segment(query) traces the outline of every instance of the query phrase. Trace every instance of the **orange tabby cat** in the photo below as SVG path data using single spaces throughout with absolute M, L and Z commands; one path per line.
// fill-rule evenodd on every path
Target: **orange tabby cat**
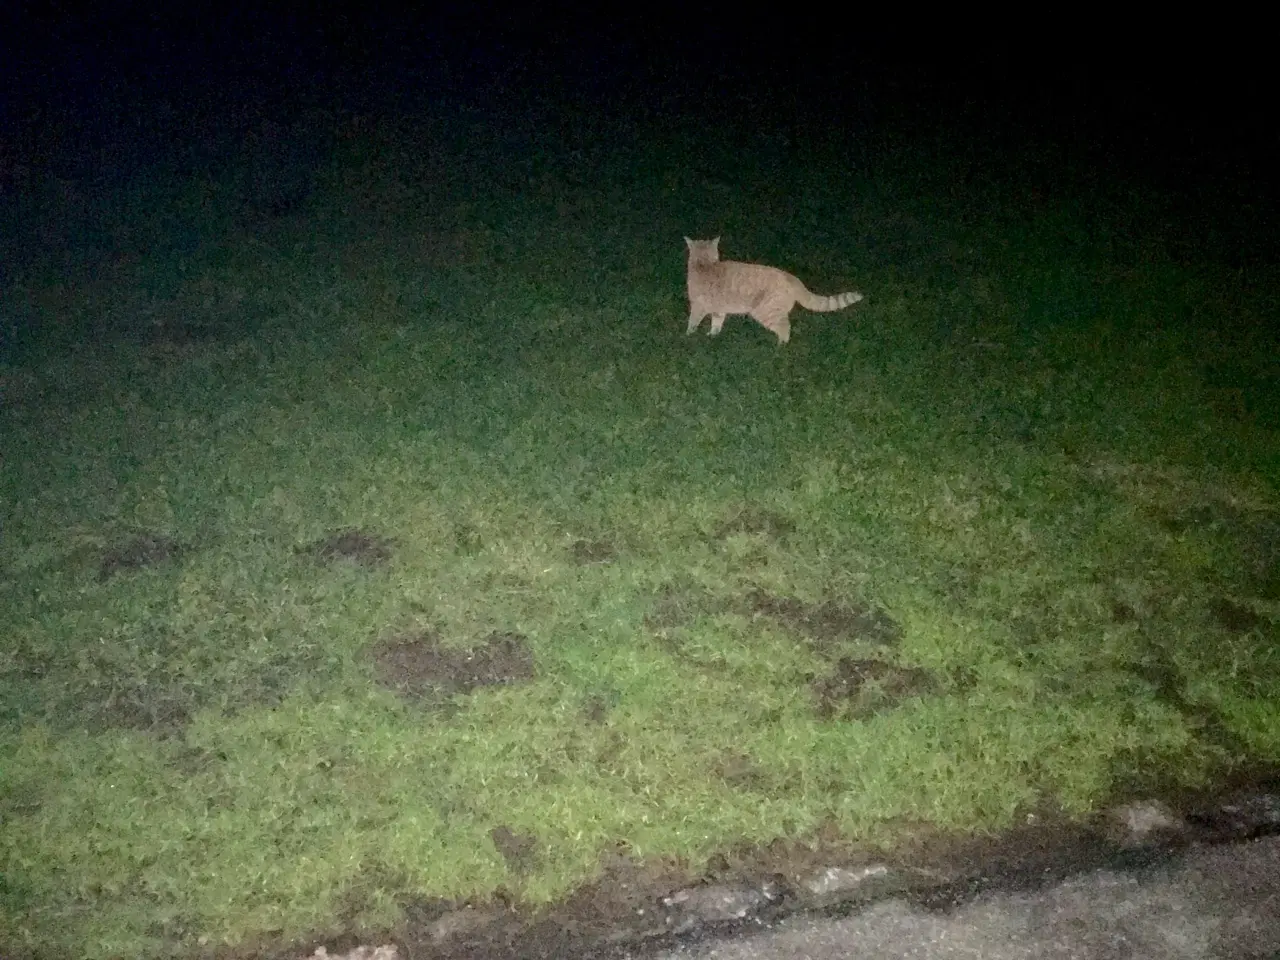
M 848 292 L 830 296 L 819 296 L 810 292 L 798 278 L 780 269 L 764 265 L 719 260 L 718 237 L 711 240 L 693 240 L 685 237 L 689 252 L 687 282 L 690 310 L 687 333 L 692 334 L 709 313 L 711 317 L 710 335 L 719 334 L 728 314 L 747 314 L 776 335 L 780 343 L 788 342 L 790 334 L 789 314 L 796 304 L 813 311 L 826 312 L 842 309 L 863 299 L 862 293 Z

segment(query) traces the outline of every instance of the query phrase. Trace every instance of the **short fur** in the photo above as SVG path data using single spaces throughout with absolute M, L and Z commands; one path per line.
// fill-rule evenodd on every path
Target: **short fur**
M 687 334 L 693 334 L 707 315 L 711 316 L 710 336 L 720 333 L 727 315 L 746 314 L 774 333 L 780 343 L 788 342 L 790 334 L 789 314 L 796 304 L 813 311 L 824 312 L 842 309 L 863 299 L 862 293 L 848 292 L 830 296 L 819 296 L 810 292 L 797 277 L 778 268 L 757 264 L 719 260 L 718 237 L 711 240 L 692 240 L 687 237 L 688 255 L 687 285 L 690 307 Z

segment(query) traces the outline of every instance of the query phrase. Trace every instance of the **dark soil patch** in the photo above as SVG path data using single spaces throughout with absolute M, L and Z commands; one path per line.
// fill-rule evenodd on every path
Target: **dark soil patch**
M 99 580 L 104 581 L 122 571 L 134 570 L 179 559 L 185 550 L 177 540 L 159 534 L 141 533 L 124 542 L 104 550 L 99 563 Z
M 1111 617 L 1113 622 L 1119 624 L 1124 624 L 1136 622 L 1139 618 L 1138 613 L 1130 603 L 1117 600 L 1112 603 L 1111 612 Z
M 394 540 L 373 535 L 354 528 L 350 528 L 333 533 L 298 550 L 323 562 L 349 561 L 368 566 L 377 566 L 387 563 L 391 558 L 396 544 Z
M 608 541 L 579 539 L 573 542 L 570 548 L 570 555 L 574 563 L 581 565 L 592 565 L 609 563 L 617 559 L 617 551 L 614 545 Z
M 1213 623 L 1230 633 L 1247 633 L 1269 622 L 1252 609 L 1223 597 L 1213 598 L 1209 605 L 1209 614 Z
M 818 714 L 825 718 L 840 716 L 851 718 L 865 717 L 891 707 L 905 699 L 930 693 L 936 688 L 935 680 L 929 672 L 919 668 L 901 667 L 878 660 L 843 657 L 838 661 L 831 675 L 814 681 L 811 688 L 818 702 Z
M 493 902 L 469 904 L 443 901 L 420 901 L 407 904 L 403 941 L 414 946 L 410 956 L 438 958 L 524 958 L 528 960 L 617 954 L 608 945 L 646 939 L 664 933 L 658 905 L 662 896 L 691 882 L 696 876 L 684 865 L 673 861 L 636 861 L 622 843 L 615 851 L 602 856 L 599 878 L 570 895 L 566 900 L 539 911 L 522 908 L 501 894 Z
M 392 639 L 379 645 L 372 653 L 379 682 L 403 696 L 417 700 L 443 699 L 455 694 L 466 694 L 479 687 L 511 684 L 532 680 L 536 674 L 534 657 L 525 637 L 517 633 L 492 633 L 480 645 L 467 650 L 443 647 L 440 635 L 434 632 L 422 632 Z
M 607 718 L 610 708 L 609 699 L 603 695 L 596 694 L 587 698 L 583 708 L 583 715 L 588 722 L 597 725 L 603 724 Z
M 859 600 L 852 604 L 842 604 L 830 601 L 819 604 L 807 604 L 795 598 L 774 597 L 756 588 L 745 597 L 748 615 L 769 615 L 786 628 L 805 637 L 821 652 L 833 650 L 840 642 L 855 641 L 885 646 L 897 644 L 902 639 L 902 631 L 899 625 L 883 611 Z
M 724 522 L 714 530 L 712 536 L 716 539 L 723 539 L 736 534 L 762 535 L 776 541 L 783 540 L 795 531 L 796 525 L 790 518 L 778 513 L 749 506 Z
M 108 699 L 97 707 L 89 727 L 103 729 L 129 729 L 164 734 L 170 734 L 186 726 L 196 705 L 194 695 L 180 687 L 169 690 L 132 686 L 112 691 Z
M 490 829 L 490 837 L 496 849 L 503 859 L 509 871 L 518 876 L 525 876 L 539 865 L 538 836 L 531 834 L 519 833 L 503 824 Z

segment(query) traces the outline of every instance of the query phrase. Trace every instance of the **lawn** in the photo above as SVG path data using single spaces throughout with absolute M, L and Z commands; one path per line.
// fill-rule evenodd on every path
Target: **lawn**
M 149 957 L 395 926 L 409 902 L 505 895 L 528 905 L 555 901 L 596 876 L 609 853 L 699 866 L 726 849 L 835 835 L 859 847 L 891 847 L 908 835 L 1001 830 L 1033 811 L 1072 819 L 1125 795 L 1204 785 L 1235 767 L 1280 762 L 1280 376 L 1274 337 L 1276 271 L 1230 262 L 1164 194 L 1076 177 L 1059 161 L 1000 163 L 943 135 L 821 140 L 803 152 L 744 127 L 706 145 L 692 122 L 592 121 L 564 112 L 505 119 L 445 111 L 363 122 L 313 113 L 284 128 L 245 119 L 245 148 L 224 161 L 171 158 L 109 182 L 101 172 L 37 183 L 8 210 L 0 407 L 0 952 Z M 834 315 L 796 312 L 789 346 L 740 316 L 718 338 L 685 337 L 684 236 L 721 236 L 724 256 L 782 265 L 821 293 L 860 289 L 866 301 Z

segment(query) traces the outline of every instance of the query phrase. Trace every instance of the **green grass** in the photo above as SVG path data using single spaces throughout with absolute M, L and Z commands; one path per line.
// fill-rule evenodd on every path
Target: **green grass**
M 1116 216 L 1069 193 L 1028 210 L 1011 180 L 988 179 L 958 195 L 943 161 L 910 162 L 886 147 L 858 174 L 826 154 L 776 167 L 727 148 L 688 165 L 678 132 L 631 150 L 505 156 L 476 132 L 452 131 L 469 155 L 419 153 L 422 131 L 378 132 L 334 150 L 301 210 L 249 227 L 222 206 L 217 182 L 157 181 L 152 202 L 124 209 L 136 247 L 93 280 L 33 257 L 4 295 L 40 332 L 4 367 L 0 683 L 0 945 L 51 954 L 156 956 L 214 945 L 393 925 L 407 897 L 482 897 L 503 886 L 531 904 L 557 898 L 593 876 L 602 853 L 625 841 L 635 855 L 702 860 L 738 843 L 804 838 L 833 823 L 853 842 L 888 845 L 923 821 L 943 831 L 998 830 L 1033 808 L 1086 815 L 1132 779 L 1169 786 L 1200 784 L 1230 765 L 1280 760 L 1280 529 L 1274 348 L 1256 319 L 1275 306 L 1231 270 L 1166 256 L 1154 227 L 1107 233 Z M 799 315 L 789 348 L 739 317 L 716 339 L 684 337 L 683 235 L 723 234 L 725 255 L 778 262 L 824 292 L 861 288 L 868 299 L 846 314 Z M 497 632 L 523 635 L 537 662 L 534 680 L 456 695 L 449 705 L 400 697 L 379 685 L 371 652 L 385 639 L 426 630 L 463 649 Z M 883 662 L 891 670 L 859 698 L 823 711 L 815 688 L 842 657 Z M 393 556 L 383 565 L 319 562 L 305 546 L 347 527 L 388 540 Z M 141 531 L 175 540 L 179 557 L 101 578 L 103 554 Z M 813 629 L 823 610 L 874 611 L 897 628 L 884 636 Z M 533 868 L 513 871 L 489 838 L 499 824 L 538 838 Z M 203 226 L 211 241 L 170 257 L 163 239 Z M 193 345 L 155 346 L 150 329 L 207 330 Z M 607 562 L 578 563 L 576 542 L 607 544 Z

